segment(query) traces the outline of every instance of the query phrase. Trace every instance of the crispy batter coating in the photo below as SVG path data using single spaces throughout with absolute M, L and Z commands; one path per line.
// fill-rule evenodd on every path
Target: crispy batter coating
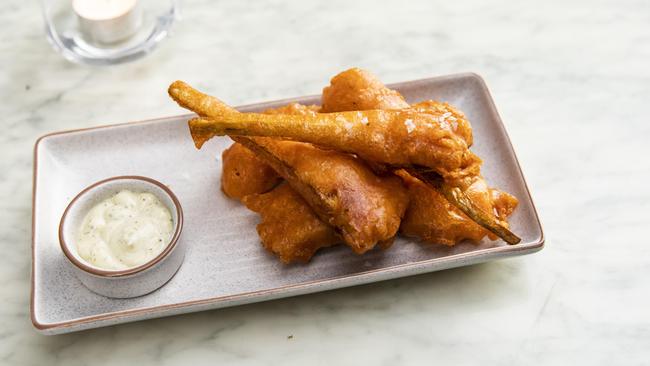
M 310 144 L 266 138 L 255 138 L 257 145 L 270 153 L 277 165 L 272 164 L 290 184 L 308 203 L 322 220 L 337 229 L 347 244 L 358 254 L 371 249 L 378 243 L 385 247 L 391 243 L 406 208 L 408 197 L 401 183 L 393 177 L 378 177 L 364 164 L 352 156 L 334 151 L 326 151 Z M 265 114 L 315 115 L 318 111 L 318 106 L 305 106 L 294 103 L 280 108 L 267 110 Z
M 283 180 L 271 167 L 260 159 L 252 152 L 241 144 L 235 143 L 222 153 L 222 171 L 221 186 L 222 190 L 228 197 L 241 200 L 245 196 L 251 194 L 265 193 L 269 191 Z M 263 112 L 269 114 L 291 114 L 302 115 L 315 113 L 319 110 L 319 106 L 306 106 L 295 103 L 291 103 L 287 105 L 276 109 L 270 109 Z
M 383 110 L 411 108 L 420 113 L 428 113 L 435 116 L 449 114 L 442 122 L 455 133 L 465 140 L 469 147 L 472 143 L 472 131 L 471 126 L 465 118 L 463 113 L 447 103 L 429 100 L 409 105 L 400 93 L 385 86 L 376 76 L 369 72 L 358 68 L 353 68 L 342 72 L 333 77 L 329 86 L 324 88 L 321 100 L 322 107 L 320 112 L 340 112 L 362 110 Z
M 217 99 L 201 93 L 181 81 L 177 81 L 170 86 L 169 93 L 180 105 L 195 111 L 200 115 L 209 117 L 191 119 L 188 124 L 196 146 L 200 148 L 204 142 L 217 135 L 261 136 L 278 137 L 317 144 L 323 147 L 345 152 L 353 153 L 365 160 L 399 167 L 416 165 L 431 168 L 450 182 L 480 173 L 480 159 L 470 151 L 467 142 L 456 133 L 448 128 L 447 118 L 452 116 L 451 112 L 420 113 L 413 109 L 393 110 L 377 110 L 330 113 L 319 113 L 301 116 L 286 114 L 273 115 L 254 113 L 240 113 Z
M 425 113 L 433 115 L 444 115 L 448 116 L 441 122 L 444 124 L 458 136 L 464 140 L 469 147 L 473 144 L 473 137 L 471 125 L 462 112 L 449 104 L 431 100 L 428 100 L 411 105 L 411 108 L 420 113 Z
M 491 198 L 496 216 L 504 225 L 508 225 L 507 219 L 514 211 L 518 205 L 518 199 L 512 195 L 504 191 L 499 190 L 494 188 L 490 188 Z
M 305 201 L 288 184 L 283 184 L 270 191 L 261 189 L 269 186 L 277 180 L 282 180 L 270 166 L 248 149 L 239 143 L 235 143 L 227 151 L 235 149 L 233 153 L 228 154 L 229 160 L 227 165 L 224 151 L 223 176 L 231 177 L 242 170 L 249 173 L 244 181 L 237 181 L 241 174 L 234 179 L 222 180 L 222 188 L 224 192 L 229 191 L 241 192 L 238 198 L 250 209 L 260 214 L 262 222 L 256 227 L 263 246 L 270 252 L 276 255 L 283 263 L 308 262 L 318 249 L 342 243 L 342 239 L 337 235 L 333 228 L 321 221 Z M 283 113 L 301 115 L 318 112 L 319 106 L 306 106 L 294 103 L 279 108 L 266 110 L 264 113 L 272 114 Z M 269 169 L 273 174 L 266 174 Z
M 382 178 L 376 176 L 359 160 L 349 155 L 317 148 L 310 144 L 286 141 L 268 138 L 258 138 L 239 141 L 249 144 L 254 141 L 253 150 L 262 158 L 267 151 L 271 159 L 271 165 L 283 175 L 301 195 L 297 194 L 291 187 L 285 186 L 263 195 L 246 196 L 242 200 L 248 207 L 262 214 L 263 221 L 257 229 L 265 247 L 286 262 L 308 260 L 318 248 L 332 245 L 341 241 L 339 235 L 332 239 L 333 227 L 339 230 L 347 243 L 356 253 L 362 253 L 373 248 L 377 244 L 386 247 L 391 243 L 406 208 L 408 196 L 401 182 L 394 177 Z M 265 114 L 289 114 L 306 115 L 316 113 L 318 106 L 303 106 L 295 103 L 276 109 L 266 110 Z M 292 225 L 277 225 L 282 220 Z M 300 196 L 308 198 L 309 206 Z M 310 206 L 320 214 L 316 217 Z M 259 152 L 258 147 L 263 147 L 265 151 Z M 263 204 L 271 205 L 262 209 Z
M 308 262 L 318 249 L 334 245 L 342 241 L 330 226 L 323 223 L 313 212 L 307 203 L 287 184 L 282 184 L 268 193 L 249 195 L 243 198 L 243 203 L 250 209 L 260 214 L 262 220 L 257 226 L 257 230 L 263 245 L 267 250 L 278 256 L 283 263 Z
M 222 152 L 222 167 L 221 186 L 222 190 L 228 197 L 240 200 L 247 195 L 263 193 L 267 192 L 275 187 L 282 180 L 273 169 L 261 160 L 252 152 L 241 144 L 235 143 Z
M 408 108 L 409 106 L 402 95 L 396 91 L 389 89 L 374 75 L 364 70 L 357 68 L 354 68 L 341 72 L 331 79 L 330 85 L 323 89 L 321 102 L 322 106 L 322 113 L 348 111 L 381 109 L 383 110 Z
M 410 202 L 400 230 L 404 235 L 418 237 L 428 242 L 453 245 L 464 239 L 480 241 L 488 232 L 470 219 L 457 208 L 452 205 L 440 192 L 408 174 L 403 169 L 397 172 L 406 182 L 410 198 Z M 383 109 L 410 108 L 398 92 L 388 88 L 370 73 L 355 68 L 341 73 L 333 78 L 330 85 L 323 90 L 323 111 L 346 111 L 358 109 Z M 465 193 L 481 209 L 494 216 L 507 227 L 506 219 L 516 207 L 518 201 L 513 196 L 495 189 L 489 189 L 482 177 L 470 177 L 461 182 Z M 420 113 L 426 113 L 434 116 L 447 115 L 443 123 L 470 146 L 473 141 L 471 125 L 460 111 L 446 103 L 429 100 L 409 106 Z
M 471 220 L 457 208 L 450 204 L 441 193 L 433 189 L 424 183 L 402 171 L 398 172 L 406 182 L 411 200 L 405 216 L 401 225 L 400 232 L 406 236 L 419 237 L 425 242 L 448 245 L 454 245 L 463 240 L 468 239 L 474 241 L 481 241 L 489 232 Z M 516 198 L 504 192 L 489 188 L 482 177 L 477 177 L 462 190 L 482 210 L 494 216 L 504 226 L 508 226 L 506 219 L 512 212 L 517 204 Z M 497 238 L 490 233 L 492 239 Z
M 470 151 L 466 142 L 447 127 L 447 119 L 452 113 L 424 114 L 410 109 L 385 111 L 379 110 L 315 114 L 314 116 L 270 115 L 251 113 L 228 112 L 224 109 L 223 114 L 215 117 L 190 119 L 189 124 L 193 138 L 198 148 L 206 141 L 216 135 L 260 136 L 279 137 L 316 144 L 322 147 L 355 154 L 367 161 L 387 164 L 395 167 L 420 166 L 432 169 L 450 182 L 479 174 L 481 159 Z
M 300 143 L 269 138 L 237 139 L 252 150 L 284 178 L 305 199 L 323 221 L 334 227 L 353 250 L 360 254 L 372 249 L 378 244 L 385 248 L 390 245 L 397 231 L 408 202 L 408 196 L 400 181 L 394 177 L 377 177 L 364 163 L 349 155 L 333 151 L 323 150 L 307 143 Z M 318 107 L 314 106 L 305 106 L 294 103 L 281 108 L 267 110 L 263 114 L 287 114 L 304 116 L 315 115 Z M 203 107 L 210 104 L 203 102 Z M 271 248 L 273 243 L 267 243 Z
M 320 107 L 316 105 L 304 105 L 297 103 L 290 103 L 286 105 L 276 108 L 267 109 L 262 113 L 267 114 L 287 114 L 304 116 L 307 115 L 313 116 L 320 112 Z
M 266 138 L 233 137 L 239 142 L 248 147 L 275 169 L 310 206 L 322 221 L 334 227 L 344 240 L 356 253 L 361 254 L 373 248 L 376 244 L 388 245 L 396 234 L 408 202 L 408 196 L 400 180 L 394 176 L 378 177 L 360 160 L 352 156 L 334 151 L 323 150 L 310 144 Z
M 307 261 L 318 248 L 331 245 L 342 237 L 355 252 L 362 253 L 377 245 L 390 242 L 400 224 L 407 202 L 411 200 L 400 230 L 404 235 L 417 236 L 428 242 L 452 245 L 464 239 L 481 240 L 488 232 L 472 220 L 480 223 L 508 241 L 489 221 L 502 225 L 507 229 L 507 218 L 517 206 L 517 199 L 504 192 L 489 188 L 480 175 L 480 159 L 469 150 L 473 140 L 471 126 L 462 113 L 446 103 L 427 101 L 409 106 L 399 93 L 386 87 L 373 75 L 360 69 L 350 69 L 335 76 L 323 91 L 321 110 L 314 106 L 291 105 L 261 114 L 238 112 L 217 99 L 201 93 L 182 82 L 174 82 L 169 89 L 170 95 L 182 106 L 194 111 L 202 117 L 189 121 L 190 131 L 197 147 L 215 135 L 264 136 L 270 137 L 235 137 L 276 170 L 291 186 L 283 185 L 266 194 L 249 196 L 243 199 L 250 208 L 261 213 L 263 220 L 257 228 L 265 247 L 279 256 L 284 262 Z M 366 164 L 386 164 L 394 168 L 405 167 L 411 174 L 401 169 L 397 173 L 408 186 L 407 194 L 399 180 L 376 177 L 368 168 Z M 285 226 L 287 240 L 283 239 L 280 222 L 292 221 L 296 227 Z M 430 174 L 443 177 L 442 188 L 431 182 Z M 340 152 L 324 150 L 309 143 L 344 152 L 354 153 L 359 159 Z M 327 238 L 319 224 L 330 230 L 337 239 Z M 374 178 L 386 189 L 372 188 Z M 389 200 L 391 191 L 398 191 L 396 200 Z M 456 195 L 450 198 L 445 188 L 452 188 Z M 291 207 L 295 213 L 292 217 L 283 207 Z M 358 171 L 350 161 L 364 167 Z M 303 142 L 282 141 L 275 138 L 290 139 Z

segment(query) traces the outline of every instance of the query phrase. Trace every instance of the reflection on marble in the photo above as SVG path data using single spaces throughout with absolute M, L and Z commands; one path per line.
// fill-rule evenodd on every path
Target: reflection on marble
M 152 55 L 135 63 L 108 68 L 91 68 L 68 64 L 48 47 L 37 3 L 12 0 L 0 3 L 0 115 L 0 240 L 4 261 L 0 268 L 0 363 L 25 365 L 138 364 L 329 364 L 478 364 L 613 364 L 644 364 L 650 358 L 650 319 L 650 260 L 643 235 L 648 224 L 650 166 L 646 106 L 650 96 L 650 3 L 643 1 L 472 2 L 467 0 L 436 2 L 309 1 L 289 2 L 273 1 L 251 7 L 240 1 L 185 1 L 184 18 L 173 36 Z M 351 65 L 368 68 L 389 82 L 471 70 L 484 75 L 515 146 L 545 227 L 548 245 L 540 254 L 354 288 L 247 306 L 142 322 L 62 336 L 43 337 L 31 328 L 28 312 L 29 292 L 32 143 L 38 136 L 51 131 L 176 114 L 181 111 L 167 99 L 165 88 L 172 79 L 184 79 L 235 104 L 316 93 L 332 74 Z

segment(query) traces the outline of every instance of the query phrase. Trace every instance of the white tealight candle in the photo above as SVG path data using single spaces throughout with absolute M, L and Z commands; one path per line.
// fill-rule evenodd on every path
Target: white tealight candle
M 94 41 L 102 43 L 114 43 L 125 39 L 131 36 L 137 31 L 141 24 L 142 16 L 136 0 L 72 0 L 73 11 L 77 14 L 81 30 Z

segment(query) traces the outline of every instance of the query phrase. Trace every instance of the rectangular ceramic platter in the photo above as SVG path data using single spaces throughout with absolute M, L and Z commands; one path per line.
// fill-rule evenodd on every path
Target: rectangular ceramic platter
M 483 262 L 537 251 L 543 247 L 543 234 L 535 209 L 507 135 L 484 82 L 475 74 L 460 74 L 391 85 L 412 102 L 433 99 L 448 102 L 464 111 L 473 126 L 475 144 L 472 149 L 484 159 L 483 173 L 490 184 L 514 194 L 519 200 L 519 206 L 511 218 L 512 230 L 523 238 L 519 245 L 509 246 L 501 241 L 484 241 L 478 244 L 462 243 L 454 247 L 420 245 L 416 240 L 398 238 L 388 251 L 375 250 L 362 256 L 354 255 L 345 245 L 321 250 L 308 264 L 284 265 L 261 247 L 255 228 L 259 217 L 238 203 L 225 197 L 220 190 L 221 152 L 232 143 L 228 137 L 214 138 L 200 151 L 195 149 L 187 129 L 188 115 L 127 124 L 51 134 L 40 139 L 35 147 L 33 226 L 32 321 L 37 329 L 46 334 L 62 333 L 146 319 L 244 304 L 362 284 Z M 58 244 L 57 230 L 61 214 L 68 203 L 81 189 L 99 180 L 116 175 L 139 175 L 151 177 L 168 185 L 179 198 L 185 212 L 185 224 L 182 238 L 187 244 L 186 258 L 179 271 L 168 284 L 148 295 L 131 299 L 110 299 L 90 292 L 77 280 L 68 266 Z M 258 111 L 286 104 L 289 100 L 240 107 L 244 111 Z M 308 104 L 319 104 L 319 97 L 311 96 L 290 100 Z

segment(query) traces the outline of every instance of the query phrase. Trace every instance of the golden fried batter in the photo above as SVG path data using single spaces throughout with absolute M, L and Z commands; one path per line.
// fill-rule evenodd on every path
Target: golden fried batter
M 234 139 L 249 148 L 278 172 L 306 201 L 322 221 L 334 227 L 348 245 L 358 254 L 366 252 L 379 243 L 386 245 L 391 242 L 399 227 L 401 219 L 408 203 L 408 196 L 398 177 L 378 177 L 363 163 L 353 156 L 333 151 L 323 150 L 306 143 L 279 140 L 271 138 L 256 138 L 234 137 Z
M 286 105 L 276 108 L 267 109 L 262 113 L 267 114 L 285 114 L 298 115 L 303 116 L 308 115 L 313 116 L 320 112 L 320 107 L 316 105 L 304 105 L 297 103 L 290 103 Z
M 221 187 L 223 191 L 228 197 L 241 200 L 245 195 L 268 192 L 282 180 L 273 169 L 260 159 L 256 157 L 254 153 L 240 144 L 235 143 L 222 153 L 222 170 Z M 295 103 L 292 103 L 276 109 L 270 109 L 263 112 L 269 114 L 294 114 L 299 115 L 312 114 L 318 112 L 319 106 L 306 106 Z
M 247 195 L 267 192 L 277 185 L 281 179 L 274 170 L 261 160 L 252 152 L 241 144 L 235 143 L 222 152 L 222 167 L 221 186 L 222 190 L 228 197 L 240 200 Z
M 181 105 L 194 111 L 201 116 L 210 116 L 192 119 L 188 122 L 195 145 L 199 148 L 209 139 L 218 135 L 258 136 L 277 137 L 312 143 L 328 148 L 355 154 L 367 161 L 401 167 L 418 165 L 432 169 L 449 182 L 479 174 L 481 160 L 469 150 L 467 142 L 456 133 L 448 128 L 447 118 L 453 116 L 447 112 L 420 113 L 413 109 L 391 110 L 377 110 L 329 113 L 317 113 L 309 115 L 241 113 L 213 97 L 207 96 L 181 81 L 176 81 L 169 87 L 169 94 Z
M 504 191 L 499 190 L 494 188 L 490 188 L 491 198 L 496 216 L 504 225 L 508 225 L 507 219 L 514 211 L 518 205 L 518 199 L 510 194 Z
M 308 260 L 318 248 L 335 244 L 342 237 L 356 253 L 363 253 L 379 243 L 390 242 L 400 224 L 410 196 L 410 202 L 400 229 L 405 235 L 421 237 L 424 241 L 452 245 L 464 239 L 481 240 L 488 232 L 476 222 L 510 242 L 518 242 L 518 238 L 507 230 L 507 218 L 517 205 L 516 197 L 489 187 L 480 175 L 480 159 L 469 150 L 473 140 L 471 126 L 462 113 L 446 103 L 427 101 L 409 106 L 399 93 L 386 87 L 373 75 L 360 69 L 350 69 L 335 76 L 323 91 L 321 111 L 315 106 L 307 107 L 295 104 L 260 114 L 239 112 L 215 98 L 201 93 L 182 82 L 174 82 L 168 92 L 180 105 L 196 112 L 201 117 L 189 121 L 190 131 L 197 147 L 215 135 L 232 135 L 289 182 L 268 193 L 246 196 L 242 202 L 263 216 L 258 231 L 266 248 L 275 253 L 285 262 Z M 368 165 L 408 169 L 396 171 L 409 188 L 406 193 L 399 178 L 378 177 L 369 170 Z M 324 150 L 309 143 L 335 150 Z M 355 158 L 342 152 L 355 153 Z M 301 141 L 292 142 L 277 138 Z
M 262 243 L 267 250 L 276 255 L 283 263 L 308 262 L 318 249 L 341 243 L 341 239 L 331 227 L 321 221 L 307 204 L 289 185 L 285 184 L 279 186 L 267 193 L 264 189 L 281 179 L 273 169 L 247 148 L 239 143 L 234 143 L 229 149 L 224 152 L 223 177 L 229 177 L 222 181 L 222 188 L 227 194 L 234 191 L 248 208 L 260 214 L 262 222 L 256 227 Z M 267 110 L 263 113 L 274 114 L 281 113 L 303 115 L 318 112 L 319 106 L 308 106 L 292 103 L 279 108 Z M 247 172 L 246 181 L 239 181 L 243 174 L 235 175 L 242 171 Z M 273 174 L 266 174 L 269 169 Z
M 405 216 L 401 225 L 400 232 L 405 235 L 418 237 L 427 242 L 448 245 L 454 245 L 459 242 L 466 239 L 474 241 L 479 241 L 489 233 L 483 228 L 470 219 L 458 209 L 452 205 L 438 192 L 419 180 L 402 171 L 398 172 L 406 182 L 411 200 Z M 495 216 L 500 223 L 507 227 L 507 217 L 516 207 L 517 201 L 514 197 L 504 192 L 488 188 L 485 180 L 481 177 L 476 177 L 463 191 L 482 210 Z M 491 233 L 490 238 L 495 238 Z
M 376 76 L 369 72 L 358 68 L 353 68 L 342 72 L 333 77 L 329 86 L 324 88 L 321 100 L 322 107 L 320 112 L 341 112 L 363 110 L 379 110 L 402 109 L 410 108 L 420 113 L 428 113 L 434 116 L 448 116 L 441 122 L 451 130 L 465 140 L 469 147 L 472 143 L 472 129 L 462 112 L 446 103 L 429 100 L 409 105 L 400 93 L 385 86 Z
M 398 173 L 406 182 L 410 198 L 410 202 L 400 230 L 404 235 L 418 237 L 428 242 L 453 245 L 464 239 L 480 241 L 488 232 L 470 219 L 446 199 L 441 193 L 408 174 L 401 169 Z M 401 95 L 397 92 L 388 88 L 371 74 L 359 69 L 353 69 L 342 72 L 333 78 L 330 86 L 323 90 L 323 110 L 332 111 L 347 111 L 357 109 L 382 109 L 409 108 Z M 466 178 L 463 184 L 465 193 L 481 209 L 496 216 L 499 221 L 507 227 L 506 219 L 518 204 L 516 198 L 504 192 L 488 188 L 483 178 L 479 177 Z M 452 131 L 466 142 L 468 146 L 472 144 L 472 133 L 471 126 L 462 113 L 448 104 L 430 100 L 411 105 L 410 107 L 420 113 L 427 113 L 434 116 L 447 115 L 443 123 Z
M 411 108 L 420 113 L 426 113 L 435 116 L 446 116 L 446 118 L 440 122 L 452 131 L 466 142 L 469 147 L 473 144 L 473 138 L 471 125 L 462 112 L 447 103 L 443 103 L 431 100 L 421 102 L 411 105 Z
M 358 254 L 371 249 L 379 242 L 385 247 L 391 242 L 399 227 L 400 220 L 405 211 L 408 197 L 401 183 L 393 177 L 381 178 L 374 175 L 368 167 L 357 159 L 348 155 L 333 151 L 326 151 L 309 144 L 266 138 L 254 138 L 253 141 L 271 155 L 275 164 L 271 164 L 310 205 L 321 219 L 338 230 L 347 244 Z M 318 111 L 318 106 L 305 106 L 294 103 L 281 108 L 266 110 L 265 114 L 315 115 Z
M 303 199 L 287 184 L 282 184 L 268 193 L 250 195 L 243 198 L 243 203 L 250 209 L 260 214 L 261 220 L 257 227 L 258 234 L 264 247 L 279 257 L 283 263 L 308 262 L 318 249 L 334 245 L 342 241 L 333 229 L 321 221 Z
M 357 68 L 353 68 L 338 74 L 332 78 L 329 86 L 323 89 L 321 102 L 322 106 L 321 112 L 325 113 L 332 112 L 365 110 L 382 109 L 383 110 L 408 108 L 409 106 L 401 94 L 388 88 L 374 75 L 364 70 Z
M 339 152 L 322 150 L 309 144 L 270 139 L 262 139 L 234 138 L 263 158 L 303 197 L 322 220 L 335 227 L 349 246 L 357 253 L 363 253 L 380 243 L 385 246 L 396 233 L 407 204 L 408 197 L 398 178 L 381 179 L 375 176 L 366 165 L 357 159 Z M 180 81 L 172 84 L 169 89 L 170 95 L 181 105 L 194 111 L 201 116 L 219 117 L 223 115 L 253 116 L 261 120 L 281 120 L 285 118 L 295 118 L 302 126 L 314 123 L 312 127 L 318 127 L 314 119 L 325 114 L 307 113 L 303 115 L 287 114 L 272 115 L 268 114 L 240 113 L 216 99 L 201 93 Z M 260 147 L 260 142 L 264 142 L 264 146 Z
M 298 116 L 286 114 L 270 115 L 251 113 L 230 112 L 231 108 L 226 106 L 217 115 L 206 118 L 194 118 L 189 121 L 190 131 L 197 147 L 216 135 L 257 136 L 278 137 L 316 144 L 322 147 L 355 154 L 365 160 L 397 167 L 418 166 L 430 168 L 450 182 L 479 174 L 481 160 L 469 150 L 467 143 L 454 132 L 447 128 L 446 118 L 452 114 L 442 113 L 437 114 L 419 113 L 411 109 L 397 110 L 378 110 L 316 114 L 312 116 Z

